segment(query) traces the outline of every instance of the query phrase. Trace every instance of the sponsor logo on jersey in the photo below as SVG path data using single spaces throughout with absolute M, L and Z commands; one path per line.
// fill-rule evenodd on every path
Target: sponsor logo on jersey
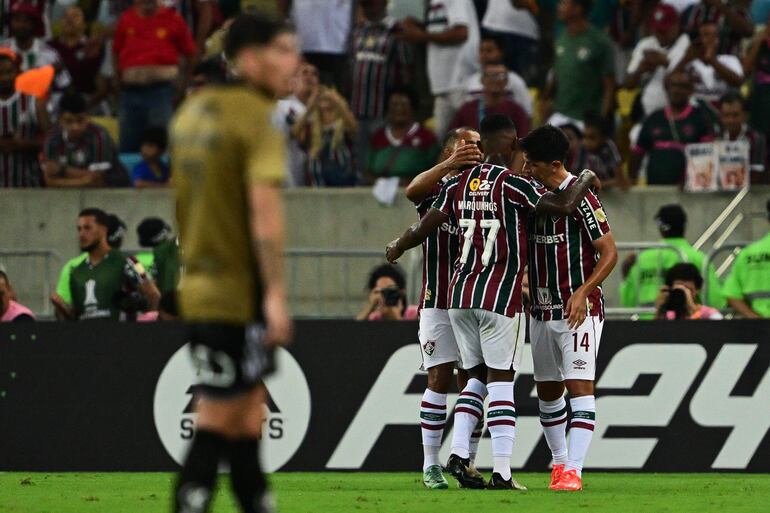
M 446 232 L 447 232 L 452 235 L 456 235 L 460 232 L 458 227 L 447 222 L 445 222 L 440 226 L 440 230 Z
M 483 192 L 487 193 L 491 191 L 492 183 L 488 180 L 482 180 L 478 178 L 473 178 L 469 183 L 468 187 L 472 194 L 478 191 L 478 192 L 482 193 Z
M 574 366 L 574 369 L 581 370 L 585 370 L 585 367 L 588 363 L 580 359 L 579 359 L 572 362 Z
M 607 222 L 607 218 L 603 208 L 599 208 L 594 211 L 594 214 L 597 220 L 601 223 Z
M 462 200 L 458 202 L 458 210 L 477 210 L 491 212 L 497 212 L 497 204 L 493 202 L 479 201 L 470 201 Z
M 558 244 L 566 242 L 566 234 L 558 234 L 556 235 L 530 235 L 529 239 L 538 244 Z

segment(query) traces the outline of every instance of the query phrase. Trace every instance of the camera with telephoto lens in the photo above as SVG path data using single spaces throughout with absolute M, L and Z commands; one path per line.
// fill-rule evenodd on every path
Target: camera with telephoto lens
M 396 306 L 402 298 L 402 293 L 398 288 L 392 287 L 380 289 L 380 292 L 383 297 L 384 304 L 389 307 Z
M 676 319 L 683 319 L 688 317 L 687 303 L 687 299 L 684 291 L 677 288 L 670 288 L 667 300 L 661 307 L 664 312 L 674 312 Z

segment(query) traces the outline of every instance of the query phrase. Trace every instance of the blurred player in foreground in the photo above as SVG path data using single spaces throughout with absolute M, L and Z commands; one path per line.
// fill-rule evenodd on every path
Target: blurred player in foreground
M 419 338 L 424 369 L 428 372 L 428 385 L 422 397 L 420 408 L 420 418 L 424 456 L 423 467 L 423 484 L 430 489 L 448 489 L 448 484 L 442 473 L 438 458 L 445 425 L 447 396 L 455 367 L 459 361 L 459 351 L 449 318 L 448 309 L 449 286 L 453 272 L 453 265 L 459 251 L 458 229 L 456 220 L 451 218 L 429 235 L 422 244 L 423 254 L 423 283 L 420 305 Z M 439 163 L 432 168 L 416 176 L 406 188 L 406 197 L 415 204 L 420 217 L 425 216 L 438 196 L 444 183 L 463 169 L 474 166 L 481 162 L 483 156 L 477 145 L 480 138 L 478 132 L 469 128 L 457 128 L 446 135 Z M 479 420 L 471 438 L 470 457 L 471 467 L 483 428 L 483 421 Z M 458 370 L 458 386 L 461 391 L 467 383 L 467 372 Z M 456 410 L 462 410 L 464 398 L 460 397 Z
M 265 392 L 261 381 L 272 369 L 272 349 L 290 342 L 292 327 L 287 308 L 284 272 L 284 218 L 280 188 L 285 174 L 285 142 L 269 123 L 275 98 L 289 93 L 289 81 L 299 62 L 295 37 L 285 25 L 257 15 L 240 15 L 230 27 L 225 40 L 225 53 L 241 83 L 205 89 L 188 99 L 173 122 L 171 139 L 181 250 L 185 273 L 180 286 L 179 304 L 182 319 L 188 323 L 188 336 L 200 384 L 196 392 L 197 431 L 176 485 L 174 509 L 177 513 L 207 512 L 221 460 L 230 464 L 232 488 L 243 513 L 271 512 L 274 508 L 259 461 L 258 452 Z
M 541 213 L 530 217 L 527 231 L 529 235 L 529 281 L 532 299 L 530 336 L 542 427 L 553 458 L 551 489 L 574 491 L 582 489 L 582 467 L 593 434 L 595 419 L 594 382 L 597 356 L 604 319 L 604 302 L 601 285 L 617 263 L 617 250 L 602 204 L 596 195 L 589 191 L 575 214 L 563 218 Z M 519 142 L 524 154 L 524 172 L 530 174 L 548 189 L 560 195 L 573 188 L 578 180 L 563 166 L 569 147 L 569 141 L 561 130 L 549 124 L 533 131 Z M 564 396 L 565 385 L 570 397 L 571 410 L 569 448 L 566 439 L 567 408 Z
M 485 163 L 466 170 L 446 183 L 430 211 L 398 239 L 390 243 L 386 250 L 386 258 L 393 263 L 406 250 L 416 246 L 453 215 L 462 232 L 462 243 L 450 287 L 449 316 L 460 350 L 463 367 L 469 374 L 468 384 L 461 394 L 476 399 L 469 406 L 468 420 L 455 414 L 455 430 L 461 430 L 464 436 L 455 436 L 447 470 L 460 481 L 475 481 L 468 476 L 470 435 L 483 410 L 483 402 L 488 392 L 490 399 L 487 415 L 487 426 L 491 435 L 494 460 L 493 474 L 486 487 L 492 489 L 523 489 L 511 476 L 510 461 L 514 442 L 516 413 L 514 404 L 513 379 L 520 362 L 525 333 L 525 323 L 521 293 L 521 284 L 527 259 L 526 219 L 529 212 L 535 211 L 566 215 L 573 213 L 597 177 L 589 171 L 582 174 L 576 187 L 559 195 L 545 191 L 542 185 L 528 178 L 516 175 L 505 167 L 512 161 L 517 147 L 516 131 L 513 122 L 505 116 L 493 115 L 482 120 L 480 144 L 485 156 Z M 486 376 L 480 371 L 486 366 Z

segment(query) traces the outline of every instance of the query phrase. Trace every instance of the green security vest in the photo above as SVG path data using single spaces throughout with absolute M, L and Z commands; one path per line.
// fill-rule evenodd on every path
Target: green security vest
M 179 281 L 180 269 L 180 264 L 178 246 L 176 239 L 171 239 L 160 243 L 153 249 L 154 259 L 153 276 L 160 293 L 163 294 L 176 289 Z
M 81 254 L 67 262 L 63 267 L 60 273 L 56 288 L 56 292 L 63 300 L 67 304 L 72 305 L 72 298 L 70 284 L 71 271 L 80 264 L 87 260 L 87 253 L 81 253 Z
M 770 233 L 763 238 L 744 248 L 737 257 L 730 274 L 725 284 L 725 296 L 746 301 L 753 310 L 762 317 L 770 318 Z
M 92 319 L 108 319 L 119 320 L 120 311 L 113 303 L 113 298 L 123 287 L 126 282 L 125 274 L 126 256 L 118 250 L 112 249 L 98 265 L 92 267 L 87 259 L 73 269 L 70 276 L 70 287 L 76 318 L 81 320 Z

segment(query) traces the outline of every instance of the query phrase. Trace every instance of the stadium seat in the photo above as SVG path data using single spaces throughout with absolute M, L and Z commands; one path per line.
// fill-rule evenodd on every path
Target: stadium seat
M 634 101 L 640 90 L 638 88 L 629 90 L 629 89 L 622 88 L 618 89 L 616 97 L 618 106 L 618 113 L 624 118 L 630 117 Z
M 118 144 L 119 138 L 119 126 L 117 118 L 113 117 L 103 116 L 92 116 L 92 122 L 104 128 L 108 133 L 116 144 Z

